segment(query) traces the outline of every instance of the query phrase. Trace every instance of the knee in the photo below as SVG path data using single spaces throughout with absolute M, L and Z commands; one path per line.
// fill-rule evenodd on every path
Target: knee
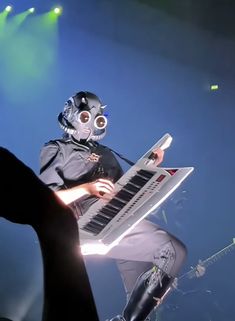
M 177 241 L 177 248 L 179 253 L 182 258 L 183 262 L 187 257 L 188 251 L 186 246 L 182 241 L 178 240 Z
M 174 238 L 173 241 L 173 245 L 175 252 L 175 261 L 176 265 L 175 266 L 176 270 L 175 273 L 178 274 L 178 273 L 185 261 L 187 257 L 187 248 L 185 244 L 180 240 L 176 238 Z

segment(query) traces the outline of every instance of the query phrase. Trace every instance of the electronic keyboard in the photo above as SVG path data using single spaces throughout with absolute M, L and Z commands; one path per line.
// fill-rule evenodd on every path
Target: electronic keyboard
M 93 204 L 78 221 L 81 251 L 83 255 L 88 255 L 97 254 L 104 255 L 113 247 L 117 245 L 125 235 L 129 233 L 138 223 L 151 213 L 154 213 L 159 206 L 170 196 L 194 169 L 193 167 L 173 168 L 162 168 L 156 166 L 153 157 L 153 150 L 160 148 L 164 150 L 170 146 L 172 138 L 169 134 L 165 134 L 162 138 L 133 165 L 115 184 L 115 195 L 109 200 L 100 199 Z

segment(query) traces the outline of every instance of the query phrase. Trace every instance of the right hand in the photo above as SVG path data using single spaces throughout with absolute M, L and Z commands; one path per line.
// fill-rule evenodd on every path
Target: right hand
M 109 199 L 113 196 L 114 192 L 114 184 L 109 180 L 100 178 L 92 182 L 83 184 L 83 188 L 87 191 L 88 194 L 98 197 L 98 198 Z

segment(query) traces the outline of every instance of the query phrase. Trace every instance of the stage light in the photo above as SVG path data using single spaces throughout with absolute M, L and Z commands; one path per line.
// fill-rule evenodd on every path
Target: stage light
M 54 10 L 53 10 L 56 15 L 60 15 L 62 12 L 62 8 L 60 7 L 55 7 Z
M 12 6 L 8 5 L 5 9 L 6 12 L 11 12 L 12 10 Z
M 218 88 L 220 87 L 216 84 L 212 85 L 211 84 L 210 89 L 213 91 L 220 89 Z
M 34 13 L 35 12 L 35 8 L 31 7 L 33 8 L 31 8 L 27 10 L 31 13 Z

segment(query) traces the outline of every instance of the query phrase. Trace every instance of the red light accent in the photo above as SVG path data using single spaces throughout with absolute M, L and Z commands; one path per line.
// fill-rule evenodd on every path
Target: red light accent
M 161 174 L 156 180 L 158 182 L 159 182 L 163 181 L 166 176 L 166 175 Z
M 170 169 L 166 170 L 172 177 L 178 170 L 179 169 L 177 169 Z

